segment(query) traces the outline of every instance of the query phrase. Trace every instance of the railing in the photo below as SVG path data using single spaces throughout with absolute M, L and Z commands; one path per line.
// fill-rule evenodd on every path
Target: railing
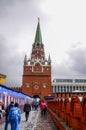
M 82 97 L 74 96 L 72 96 L 71 99 L 67 98 L 63 98 L 50 101 L 47 101 L 48 107 L 48 111 L 51 116 L 51 117 L 55 123 L 59 128 L 59 130 L 86 130 L 86 95 Z

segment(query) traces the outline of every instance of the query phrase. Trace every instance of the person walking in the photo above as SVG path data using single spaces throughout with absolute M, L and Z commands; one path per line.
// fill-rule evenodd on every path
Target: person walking
M 11 125 L 11 130 L 20 130 L 20 126 L 19 126 L 21 119 L 21 111 L 19 107 L 17 106 L 19 106 L 18 103 L 15 103 L 14 107 L 11 108 L 7 118 L 7 120 Z
M 46 102 L 43 100 L 42 99 L 40 103 L 41 115 L 44 116 L 46 115 L 47 107 Z
M 27 101 L 24 105 L 23 112 L 24 110 L 25 114 L 26 121 L 28 121 L 29 115 L 30 110 L 31 112 L 31 107 L 29 103 L 29 101 Z
M 1 100 L 0 105 L 0 119 L 5 115 L 4 104 Z
M 14 102 L 12 100 L 11 102 L 7 107 L 5 111 L 6 114 L 4 115 L 6 116 L 5 119 L 5 130 L 8 130 L 8 125 L 9 121 L 8 123 L 7 118 L 11 108 L 14 106 Z

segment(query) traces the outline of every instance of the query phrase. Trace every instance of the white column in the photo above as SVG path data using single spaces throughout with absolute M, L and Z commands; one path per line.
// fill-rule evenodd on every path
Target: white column
M 53 86 L 53 94 L 55 91 L 55 86 Z
M 58 86 L 56 86 L 56 92 L 58 92 Z
M 61 92 L 61 86 L 59 84 L 59 92 Z

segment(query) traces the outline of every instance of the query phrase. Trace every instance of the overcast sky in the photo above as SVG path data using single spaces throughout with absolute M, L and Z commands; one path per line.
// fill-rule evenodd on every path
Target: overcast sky
M 4 74 L 7 76 L 6 81 L 6 85 L 14 87 L 14 86 L 19 87 L 22 85 L 23 63 L 24 57 L 26 53 L 29 59 L 30 55 L 31 57 L 32 45 L 34 42 L 35 34 L 38 21 L 38 16 L 40 19 L 40 24 L 42 36 L 42 40 L 44 45 L 45 52 L 45 56 L 47 59 L 49 54 L 50 54 L 52 62 L 52 80 L 55 78 L 86 78 L 86 1 L 84 0 L 0 0 L 0 73 Z

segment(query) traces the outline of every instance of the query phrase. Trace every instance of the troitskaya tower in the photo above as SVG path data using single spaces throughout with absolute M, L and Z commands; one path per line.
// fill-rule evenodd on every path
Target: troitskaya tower
M 38 22 L 36 31 L 34 43 L 33 42 L 32 47 L 31 58 L 30 56 L 29 60 L 25 54 L 24 63 L 23 69 L 22 84 L 22 92 L 30 96 L 35 96 L 33 97 L 37 96 L 41 98 L 43 98 L 44 97 L 52 94 L 51 83 L 51 61 L 50 54 L 47 60 L 45 57 L 44 46 L 44 44 L 42 42 L 42 37 L 41 33 L 40 24 L 39 18 L 38 17 Z

